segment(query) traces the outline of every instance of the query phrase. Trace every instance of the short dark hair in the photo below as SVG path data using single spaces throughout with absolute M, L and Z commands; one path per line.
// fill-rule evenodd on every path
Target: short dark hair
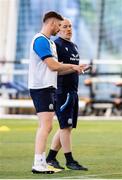
M 47 19 L 51 18 L 55 18 L 61 20 L 63 20 L 63 17 L 61 15 L 54 11 L 49 11 L 51 12 L 48 12 L 44 15 L 43 20 L 44 23 Z

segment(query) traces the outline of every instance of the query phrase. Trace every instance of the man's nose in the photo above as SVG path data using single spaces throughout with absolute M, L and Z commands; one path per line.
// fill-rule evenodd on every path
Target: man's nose
M 67 29 L 71 31 L 71 27 L 67 27 L 69 28 Z

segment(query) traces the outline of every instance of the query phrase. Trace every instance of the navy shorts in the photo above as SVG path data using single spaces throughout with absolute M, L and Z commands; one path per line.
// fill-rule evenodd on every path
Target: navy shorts
M 57 115 L 60 127 L 62 129 L 69 127 L 76 128 L 77 124 L 78 110 L 78 96 L 76 92 L 68 92 L 70 93 L 56 94 L 56 115 Z
M 45 88 L 41 89 L 30 89 L 30 95 L 33 101 L 33 103 L 37 113 L 42 112 L 54 112 L 55 106 L 55 88 Z

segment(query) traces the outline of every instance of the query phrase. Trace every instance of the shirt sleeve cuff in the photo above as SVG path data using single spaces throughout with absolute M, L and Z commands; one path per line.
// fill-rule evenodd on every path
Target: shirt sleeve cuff
M 54 57 L 51 55 L 47 55 L 40 58 L 43 60 L 44 60 L 49 57 Z

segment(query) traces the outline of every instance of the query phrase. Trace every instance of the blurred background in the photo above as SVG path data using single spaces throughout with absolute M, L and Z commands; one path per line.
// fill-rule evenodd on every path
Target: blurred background
M 29 49 L 31 40 L 35 33 L 39 32 L 41 27 L 43 14 L 48 11 L 53 10 L 59 12 L 64 16 L 71 19 L 73 24 L 73 36 L 72 40 L 78 45 L 81 63 L 87 63 L 93 66 L 92 70 L 80 76 L 79 91 L 79 115 L 86 116 L 122 116 L 122 90 L 121 86 L 122 80 L 122 7 L 122 0 L 60 0 L 62 1 L 54 0 L 0 0 L 0 118 L 4 115 L 34 115 L 35 113 L 32 102 L 30 99 L 27 86 Z

